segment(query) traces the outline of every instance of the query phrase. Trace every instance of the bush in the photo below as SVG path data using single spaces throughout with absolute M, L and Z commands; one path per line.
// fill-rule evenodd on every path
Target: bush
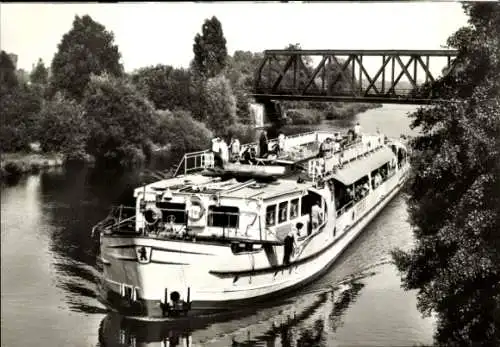
M 232 125 L 236 122 L 236 100 L 229 82 L 223 75 L 209 79 L 205 84 L 205 92 L 203 98 L 204 110 L 205 116 L 201 119 L 206 122 L 207 126 L 217 135 L 223 135 L 228 127 Z
M 291 119 L 291 123 L 295 125 L 302 125 L 319 124 L 322 119 L 320 112 L 315 110 L 305 109 L 294 109 L 287 112 L 287 117 Z
M 88 134 L 88 129 L 85 120 L 83 107 L 72 100 L 65 99 L 62 95 L 58 93 L 53 100 L 46 102 L 43 106 L 39 116 L 38 132 L 38 137 L 43 151 L 48 152 L 59 152 L 70 155 L 73 153 L 84 153 L 85 144 Z
M 21 165 L 15 162 L 7 162 L 4 167 L 5 172 L 7 176 L 18 176 L 22 174 L 23 173 L 23 169 Z
M 225 135 L 229 142 L 231 137 L 237 138 L 241 144 L 249 143 L 253 142 L 257 140 L 257 132 L 254 126 L 240 123 L 236 123 L 228 127 L 227 131 Z
M 155 127 L 156 121 L 152 104 L 126 80 L 102 75 L 104 76 L 92 76 L 82 104 L 85 109 L 89 133 L 87 144 L 87 152 L 94 156 L 97 162 L 106 162 L 106 166 L 126 166 L 137 165 L 140 161 L 145 159 L 144 150 Z
M 4 152 L 11 152 L 29 149 L 29 143 L 33 140 L 36 130 L 37 116 L 42 104 L 42 99 L 25 86 L 19 86 L 8 91 L 0 95 L 0 125 L 0 149 Z
M 190 113 L 186 111 L 157 111 L 156 115 L 157 119 L 157 123 L 156 132 L 153 136 L 153 142 L 161 144 L 169 144 L 168 150 L 171 155 L 171 160 L 175 161 L 180 159 L 185 153 L 190 152 L 204 150 L 210 148 L 210 141 L 213 135 L 211 131 L 204 124 L 193 119 Z

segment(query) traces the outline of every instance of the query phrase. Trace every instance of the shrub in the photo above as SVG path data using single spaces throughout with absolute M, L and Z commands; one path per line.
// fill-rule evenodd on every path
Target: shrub
M 287 111 L 287 117 L 291 119 L 291 123 L 297 125 L 302 125 L 319 124 L 322 119 L 321 115 L 318 111 L 314 110 L 306 109 L 295 109 Z
M 101 76 L 92 76 L 82 104 L 85 109 L 89 133 L 87 144 L 87 152 L 95 157 L 97 162 L 105 161 L 107 166 L 126 166 L 135 165 L 145 158 L 143 151 L 154 129 L 156 120 L 152 104 L 129 82 L 123 79 L 103 75 Z
M 204 124 L 193 119 L 190 113 L 186 111 L 157 111 L 156 115 L 157 119 L 157 126 L 155 135 L 153 137 L 153 141 L 160 144 L 168 144 L 172 161 L 179 160 L 185 153 L 190 152 L 204 150 L 210 147 L 210 141 L 212 137 L 212 133 Z

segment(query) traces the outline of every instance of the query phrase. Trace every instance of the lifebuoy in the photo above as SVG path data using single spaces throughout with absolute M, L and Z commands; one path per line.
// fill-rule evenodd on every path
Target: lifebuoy
M 149 225 L 153 225 L 161 218 L 162 214 L 161 210 L 159 208 L 155 207 L 149 207 L 143 212 L 145 221 Z
M 203 216 L 205 212 L 205 208 L 201 199 L 198 195 L 193 195 L 190 200 L 190 205 L 188 211 L 187 210 L 189 220 L 194 221 L 199 221 Z M 191 208 L 196 205 L 199 209 L 198 213 L 194 212 L 196 211 Z

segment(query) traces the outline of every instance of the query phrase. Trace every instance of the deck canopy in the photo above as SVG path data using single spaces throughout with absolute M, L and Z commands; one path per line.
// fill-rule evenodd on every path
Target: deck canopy
M 352 184 L 360 179 L 364 176 L 376 169 L 389 162 L 395 157 L 393 152 L 389 148 L 385 147 L 381 149 L 369 154 L 364 158 L 356 160 L 348 164 L 334 174 L 333 178 L 345 185 L 348 186 Z

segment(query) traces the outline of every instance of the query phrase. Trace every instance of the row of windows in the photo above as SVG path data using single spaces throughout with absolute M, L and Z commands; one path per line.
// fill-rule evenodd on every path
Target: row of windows
M 310 211 L 316 200 L 312 195 L 307 195 L 300 198 L 296 198 L 289 201 L 283 201 L 277 204 L 273 204 L 266 207 L 266 226 L 271 226 L 293 220 L 299 217 L 310 213 Z M 207 225 L 210 227 L 235 228 L 239 228 L 239 208 L 230 206 L 210 206 L 207 211 L 208 215 L 208 221 Z M 162 209 L 163 221 L 167 222 L 173 219 L 175 224 L 181 224 L 186 223 L 185 204 L 165 202 L 160 202 L 156 204 L 158 208 Z
M 210 206 L 208 209 L 208 227 L 238 228 L 239 224 L 239 210 L 237 207 L 229 206 Z M 162 210 L 162 221 L 167 222 L 172 221 L 177 224 L 184 224 L 186 221 L 185 204 L 181 203 L 162 202 L 158 202 L 156 206 Z
M 284 201 L 277 204 L 273 204 L 266 207 L 266 226 L 271 226 L 293 220 L 299 217 L 299 210 L 300 212 L 300 217 L 310 213 L 311 208 L 318 199 L 309 194 L 300 198 L 296 198 L 289 201 Z

